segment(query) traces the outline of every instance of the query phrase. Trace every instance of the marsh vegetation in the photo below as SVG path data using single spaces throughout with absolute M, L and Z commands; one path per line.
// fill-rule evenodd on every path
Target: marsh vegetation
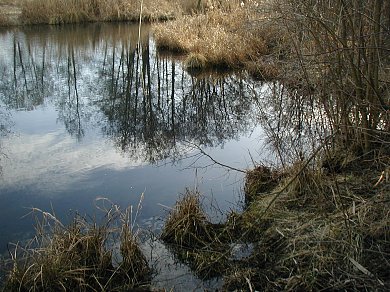
M 318 1 L 310 0 L 238 1 L 144 2 L 141 12 L 139 3 L 124 1 L 83 1 L 63 2 L 33 0 L 24 4 L 22 16 L 26 23 L 63 23 L 93 21 L 144 20 L 172 20 L 152 25 L 158 60 L 152 65 L 149 58 L 151 45 L 148 36 L 140 45 L 140 40 L 131 40 L 132 45 L 118 50 L 114 47 L 105 51 L 101 79 L 108 97 L 98 96 L 94 103 L 107 123 L 101 128 L 106 136 L 112 137 L 119 149 L 134 156 L 141 147 L 149 161 L 157 161 L 173 154 L 179 157 L 177 142 L 191 139 L 194 144 L 202 146 L 218 143 L 227 137 L 234 137 L 233 125 L 239 129 L 246 129 L 244 117 L 255 107 L 256 122 L 261 124 L 267 136 L 267 141 L 276 158 L 272 166 L 262 161 L 254 162 L 254 168 L 245 170 L 244 203 L 242 210 L 229 212 L 223 221 L 216 223 L 203 210 L 199 190 L 185 192 L 168 215 L 160 237 L 180 262 L 185 262 L 202 280 L 222 276 L 226 290 L 378 290 L 390 290 L 390 219 L 388 211 L 390 207 L 390 58 L 390 0 L 354 1 Z M 81 108 L 77 91 L 76 46 L 66 46 L 66 63 L 61 65 L 68 81 L 69 95 L 60 102 L 62 118 L 70 134 L 80 139 L 83 135 Z M 72 232 L 57 225 L 50 238 L 43 240 L 42 251 L 25 254 L 24 270 L 19 268 L 20 261 L 15 257 L 14 279 L 38 279 L 33 268 L 47 259 L 56 244 L 55 239 Z M 42 103 L 44 71 L 30 53 L 31 70 L 13 71 L 25 76 L 28 71 L 37 81 L 36 98 L 31 106 Z M 240 78 L 216 77 L 209 72 L 217 69 L 239 71 L 265 83 L 267 87 L 254 85 Z M 102 280 L 104 276 L 94 274 L 82 282 L 91 287 L 110 286 L 113 282 Z M 23 77 L 26 85 L 21 89 L 10 79 L 3 82 L 5 88 L 13 88 L 19 98 L 28 92 L 27 78 Z M 132 235 L 122 229 L 123 246 L 135 246 Z M 191 75 L 191 92 L 185 92 L 183 66 Z M 92 229 L 82 226 L 81 238 L 71 235 L 75 242 L 82 242 Z M 14 60 L 23 60 L 19 43 L 14 42 Z M 249 246 L 250 252 L 244 256 L 236 253 L 237 246 Z M 126 280 L 125 286 L 140 283 L 135 273 Z M 107 250 L 100 249 L 100 259 L 107 259 Z M 64 250 L 73 251 L 74 244 L 68 244 Z M 33 283 L 36 288 L 48 281 Z M 85 223 L 76 219 L 74 227 Z M 104 270 L 115 270 L 110 264 Z M 176 89 L 182 88 L 179 99 Z M 128 266 L 123 273 L 129 275 Z M 102 267 L 100 262 L 91 265 Z M 136 254 L 143 258 L 136 247 Z M 59 285 L 68 285 L 61 280 Z M 181 73 L 181 80 L 175 79 Z
M 202 250 L 209 252 L 216 243 L 215 254 L 207 256 L 211 268 L 218 257 L 219 267 L 214 270 L 225 276 L 226 289 L 304 290 L 339 289 L 385 289 L 389 287 L 389 219 L 388 215 L 390 150 L 389 89 L 389 1 L 272 1 L 264 2 L 248 1 L 234 12 L 216 21 L 214 7 L 192 18 L 193 23 L 187 27 L 196 28 L 193 36 L 188 41 L 189 30 L 173 39 L 166 37 L 173 34 L 174 23 L 163 24 L 156 29 L 157 42 L 162 49 L 170 49 L 210 60 L 210 66 L 244 67 L 251 60 L 247 70 L 258 67 L 255 74 L 267 79 L 267 74 L 262 74 L 262 66 L 266 61 L 276 74 L 279 84 L 271 86 L 273 94 L 265 100 L 256 99 L 261 110 L 261 119 L 280 162 L 280 166 L 272 168 L 261 163 L 255 169 L 247 171 L 245 191 L 246 206 L 241 214 L 232 213 L 222 225 L 214 225 L 198 219 L 199 228 L 185 229 L 208 243 L 187 253 L 187 257 L 196 271 L 205 271 Z M 220 62 L 213 62 L 220 52 L 226 52 L 232 47 L 222 36 L 202 44 L 203 35 L 222 30 L 238 32 L 241 39 L 229 38 L 249 55 L 234 60 L 235 54 L 221 57 Z M 231 245 L 243 241 L 254 246 L 253 254 L 241 261 L 233 261 L 236 265 L 231 274 L 232 263 L 229 259 L 231 249 L 222 256 L 219 250 L 227 250 L 222 239 L 225 231 L 239 237 L 229 236 Z M 255 46 L 254 53 L 245 45 L 252 36 L 263 42 L 263 50 Z M 245 32 L 221 23 L 228 18 Z M 215 234 L 216 229 L 219 236 L 210 241 L 209 234 Z M 174 214 L 186 208 L 180 205 Z M 183 199 L 179 204 L 186 204 L 189 200 Z M 244 22 L 234 22 L 235 16 Z M 210 57 L 210 48 L 216 49 Z M 223 16 L 222 8 L 216 13 Z M 259 16 L 260 11 L 269 12 Z M 206 22 L 211 26 L 201 26 Z M 239 54 L 239 49 L 232 50 Z M 239 11 L 247 17 L 240 16 Z M 200 217 L 194 213 L 193 218 Z
M 137 241 L 137 235 L 132 224 L 133 215 L 130 209 L 122 211 L 116 205 L 106 210 L 101 223 L 76 214 L 70 224 L 65 227 L 53 214 L 34 209 L 32 210 L 35 220 L 36 236 L 25 246 L 15 245 L 11 250 L 10 272 L 7 277 L 2 291 L 56 291 L 63 290 L 86 291 L 124 291 L 147 285 L 150 281 L 151 271 Z

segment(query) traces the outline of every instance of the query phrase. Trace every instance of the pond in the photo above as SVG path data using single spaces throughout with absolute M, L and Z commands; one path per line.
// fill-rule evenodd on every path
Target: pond
M 137 25 L 123 24 L 92 24 L 73 26 L 38 26 L 0 30 L 0 203 L 0 252 L 5 253 L 9 242 L 23 241 L 33 235 L 33 219 L 28 214 L 32 207 L 55 213 L 59 219 L 65 221 L 75 212 L 92 216 L 96 211 L 96 199 L 105 198 L 125 209 L 128 205 L 137 205 L 143 193 L 142 208 L 137 218 L 138 225 L 150 227 L 158 224 L 186 188 L 198 188 L 205 197 L 205 206 L 215 222 L 222 218 L 225 211 L 238 208 L 242 199 L 243 173 L 222 166 L 214 162 L 240 169 L 253 168 L 253 162 L 268 158 L 268 154 L 264 149 L 264 130 L 259 126 L 258 109 L 253 91 L 260 92 L 265 88 L 262 83 L 249 79 L 244 73 L 191 75 L 182 69 L 181 60 L 157 53 L 149 27 L 144 25 L 139 32 Z

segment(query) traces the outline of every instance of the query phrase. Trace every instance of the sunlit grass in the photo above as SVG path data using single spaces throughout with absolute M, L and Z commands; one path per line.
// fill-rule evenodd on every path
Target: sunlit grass
M 30 0 L 22 3 L 22 14 L 21 18 L 23 22 L 27 24 L 46 23 L 50 24 L 73 23 L 97 21 L 139 21 L 140 14 L 144 21 L 166 20 L 174 18 L 177 13 L 181 13 L 179 8 L 178 10 L 174 1 L 164 0 L 155 1 L 149 0 L 142 1 L 120 0 Z M 142 14 L 141 11 L 141 1 L 142 3 Z
M 193 16 L 185 16 L 175 21 L 157 25 L 154 30 L 157 46 L 161 49 L 165 49 L 180 52 L 202 55 L 205 59 L 208 66 L 232 67 L 241 67 L 252 58 L 260 54 L 264 54 L 268 51 L 265 43 L 261 36 L 255 36 L 243 26 L 244 21 L 249 20 L 250 16 L 245 9 L 236 8 L 233 12 L 229 13 L 222 10 L 213 10 L 206 13 Z

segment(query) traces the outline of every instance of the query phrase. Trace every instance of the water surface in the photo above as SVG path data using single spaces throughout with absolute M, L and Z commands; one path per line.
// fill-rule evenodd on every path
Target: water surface
M 167 213 L 163 206 L 171 207 L 186 187 L 199 189 L 207 198 L 206 205 L 218 206 L 221 211 L 237 208 L 242 188 L 244 174 L 218 166 L 210 159 L 199 154 L 199 146 L 217 161 L 235 168 L 244 169 L 252 166 L 252 159 L 259 160 L 266 154 L 261 153 L 263 130 L 258 125 L 258 113 L 253 91 L 262 92 L 262 85 L 239 74 L 205 74 L 201 76 L 192 76 L 183 71 L 180 60 L 157 53 L 148 27 L 143 27 L 139 38 L 138 27 L 127 24 L 90 24 L 74 26 L 36 26 L 28 28 L 16 28 L 0 31 L 0 203 L 0 251 L 5 252 L 8 242 L 15 242 L 31 237 L 33 230 L 31 216 L 25 216 L 32 207 L 55 212 L 57 217 L 64 221 L 73 212 L 92 214 L 96 211 L 94 205 L 95 199 L 103 197 L 124 208 L 130 205 L 137 205 L 143 193 L 142 209 L 137 219 L 140 226 L 146 225 Z M 216 221 L 221 214 L 208 210 Z

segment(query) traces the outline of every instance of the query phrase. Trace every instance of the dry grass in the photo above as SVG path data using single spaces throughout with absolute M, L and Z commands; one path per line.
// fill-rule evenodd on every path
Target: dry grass
M 170 50 L 187 54 L 200 55 L 204 57 L 207 62 L 207 66 L 218 67 L 239 68 L 244 66 L 249 61 L 267 53 L 267 45 L 260 35 L 259 35 L 247 26 L 254 21 L 254 15 L 246 8 L 236 7 L 227 10 L 221 9 L 208 10 L 205 14 L 200 14 L 192 16 L 184 16 L 174 21 L 155 26 L 154 33 L 157 45 L 161 49 Z
M 177 205 L 168 218 L 163 236 L 175 244 L 175 254 L 201 277 L 224 276 L 224 290 L 306 291 L 334 289 L 358 291 L 365 290 L 388 290 L 390 286 L 390 180 L 378 170 L 372 169 L 367 172 L 356 170 L 353 176 L 319 171 L 312 165 L 300 161 L 282 171 L 276 171 L 262 165 L 247 173 L 246 191 L 255 192 L 243 213 L 232 212 L 224 224 L 216 225 L 209 223 L 199 206 L 199 194 L 187 194 Z M 242 242 L 254 244 L 254 250 L 249 256 L 237 260 L 231 258 L 229 245 Z
M 0 0 L 0 26 L 9 26 L 19 24 L 19 17 L 21 13 L 20 5 L 23 0 L 17 1 L 8 1 Z
M 207 60 L 203 55 L 194 53 L 190 53 L 186 59 L 185 59 L 184 63 L 187 70 L 199 70 L 204 69 L 206 68 Z
M 262 194 L 269 192 L 275 188 L 280 179 L 280 175 L 278 171 L 274 170 L 264 165 L 260 165 L 255 168 L 251 170 L 247 171 L 246 175 L 244 191 L 245 191 L 245 200 L 248 205 L 251 202 L 256 199 L 256 197 Z
M 218 228 L 219 224 L 213 224 L 209 222 L 206 215 L 202 209 L 200 202 L 200 194 L 196 191 L 185 190 L 187 191 L 180 200 L 178 200 L 174 208 L 170 212 L 164 226 L 161 238 L 169 247 L 179 260 L 189 265 L 196 275 L 203 279 L 209 279 L 216 276 L 220 276 L 227 267 L 227 261 L 229 254 L 229 247 L 222 243 L 219 239 L 225 234 Z
M 285 170 L 282 181 L 273 189 L 268 188 L 267 184 L 263 187 L 264 178 L 271 177 L 268 169 L 253 170 L 247 176 L 247 184 L 258 177 L 262 196 L 255 197 L 243 214 L 236 214 L 226 223 L 240 229 L 246 240 L 256 243 L 256 250 L 244 267 L 256 268 L 256 273 L 247 276 L 247 280 L 236 276 L 242 274 L 240 269 L 225 281 L 230 287 L 249 282 L 254 287 L 268 290 L 305 291 L 329 289 L 344 290 L 385 290 L 390 288 L 390 231 L 389 227 L 390 221 L 390 181 L 382 180 L 378 188 L 374 186 L 375 180 L 360 169 L 355 171 L 353 176 L 348 177 L 344 174 L 324 173 L 314 168 L 304 167 L 301 161 Z M 370 170 L 371 176 L 380 176 L 380 171 Z M 284 187 L 294 177 L 293 182 Z
M 22 7 L 22 19 L 25 24 L 29 24 L 46 23 L 50 24 L 73 23 L 99 21 L 138 21 L 140 15 L 141 1 L 121 0 L 73 0 L 69 1 L 61 0 L 33 0 L 23 2 Z M 149 21 L 166 20 L 174 18 L 182 10 L 178 9 L 175 1 L 163 0 L 156 1 L 148 0 L 143 1 L 142 17 L 143 21 Z
M 171 22 L 161 23 L 154 26 L 154 34 L 159 50 L 166 50 L 188 55 L 185 66 L 190 69 L 194 55 L 202 58 L 202 70 L 208 70 L 212 68 L 246 69 L 251 75 L 259 79 L 274 79 L 279 77 L 281 73 L 278 61 L 282 56 L 288 45 L 285 41 L 287 32 L 273 19 L 269 1 L 245 1 L 245 5 L 241 5 L 241 1 L 205 1 L 204 7 L 196 14 L 186 15 Z
M 132 233 L 128 218 L 128 212 L 121 213 L 117 208 L 108 210 L 104 222 L 99 226 L 94 222 L 89 222 L 84 218 L 77 215 L 69 226 L 64 226 L 52 215 L 41 211 L 42 218 L 36 222 L 37 236 L 27 247 L 21 247 L 16 245 L 11 255 L 13 266 L 7 277 L 4 291 L 123 291 L 149 283 L 150 271 L 145 258 L 137 244 L 136 235 Z M 117 238 L 120 238 L 120 251 L 121 259 L 118 263 L 114 259 L 114 252 L 107 246 L 115 246 Z
M 203 246 L 209 242 L 211 237 L 212 237 L 209 232 L 209 222 L 206 215 L 202 209 L 200 202 L 200 194 L 196 191 L 185 190 L 187 191 L 180 200 L 178 200 L 175 206 L 171 211 L 165 223 L 161 237 L 165 242 L 179 245 L 185 247 L 190 247 Z
M 1 10 L 0 12 L 0 26 L 8 26 L 10 23 L 8 18 Z

